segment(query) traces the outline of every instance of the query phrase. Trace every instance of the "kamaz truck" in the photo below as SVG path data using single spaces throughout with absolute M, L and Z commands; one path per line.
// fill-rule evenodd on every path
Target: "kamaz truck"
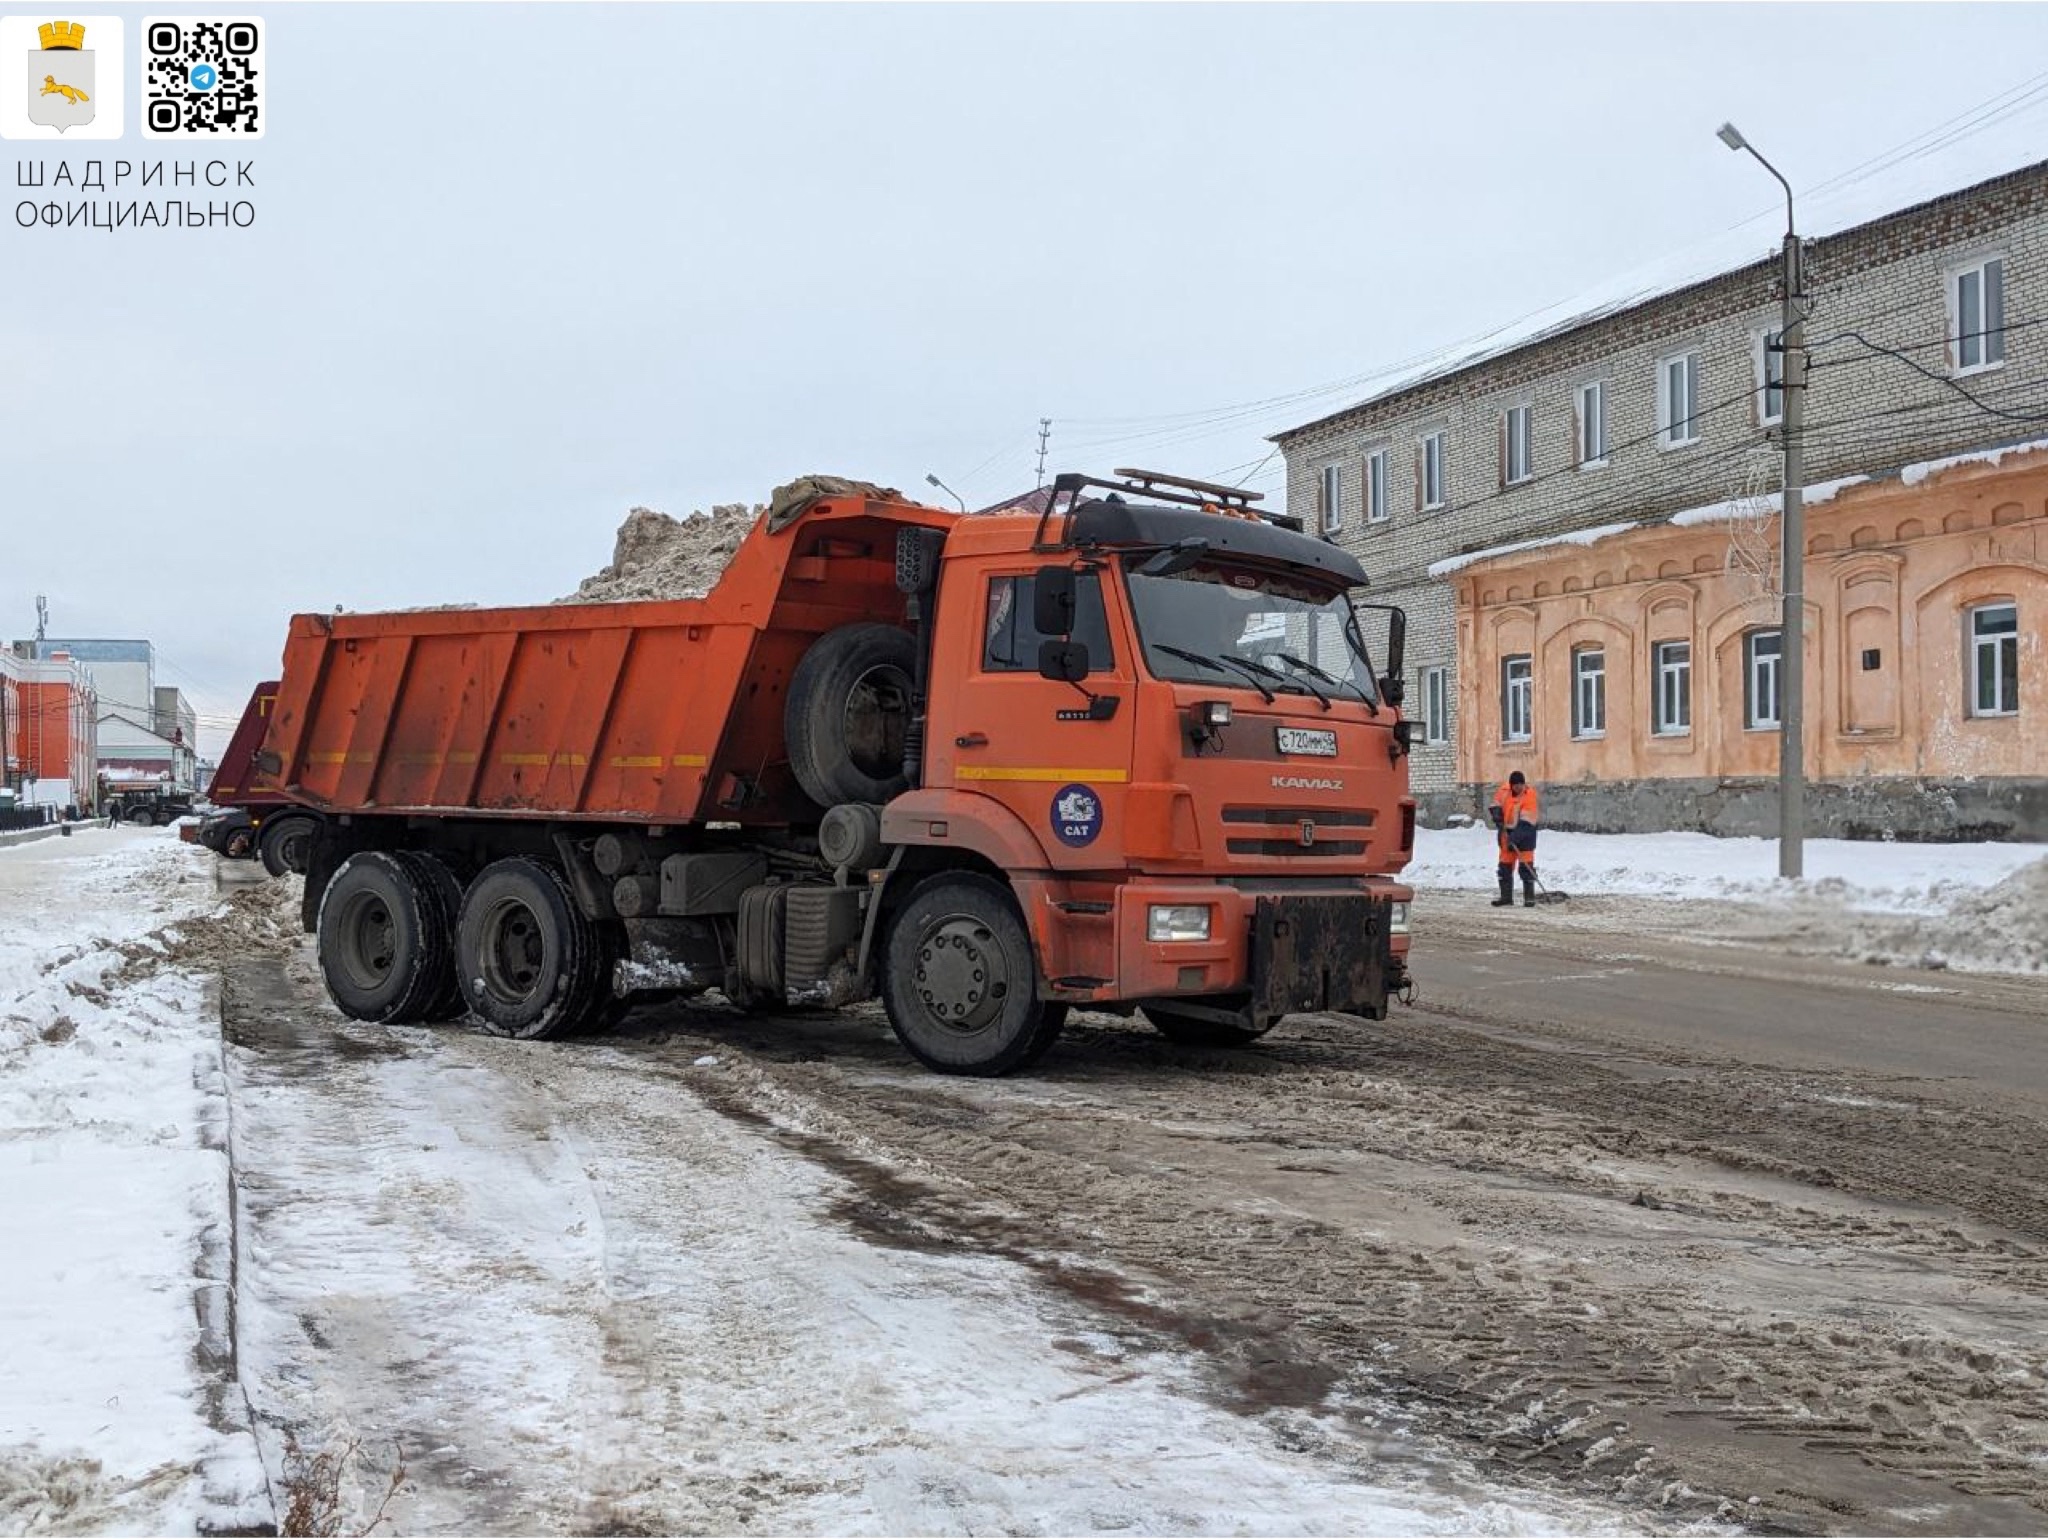
M 1055 1040 L 1070 1009 L 1136 1013 L 1177 1043 L 1245 1045 L 1294 1012 L 1332 1011 L 1379 1019 L 1408 981 L 1409 729 L 1399 710 L 1403 616 L 1384 608 L 1387 655 L 1374 666 L 1361 617 L 1367 576 L 1353 556 L 1232 489 L 1148 472 L 1116 471 L 1114 480 L 1062 475 L 1038 508 L 966 516 L 868 486 L 840 495 L 779 495 L 702 599 L 294 617 L 256 771 L 304 829 L 305 919 L 334 1003 L 361 1021 L 424 1022 L 470 1015 L 489 1033 L 529 1039 L 605 1024 L 638 995 L 716 990 L 747 1011 L 880 998 L 903 1046 L 938 1072 L 995 1075 L 1028 1066 Z

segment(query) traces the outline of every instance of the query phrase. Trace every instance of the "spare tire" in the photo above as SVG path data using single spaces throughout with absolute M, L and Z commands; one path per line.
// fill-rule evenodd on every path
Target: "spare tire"
M 915 670 L 915 642 L 909 633 L 884 623 L 855 623 L 824 634 L 807 650 L 792 676 L 785 707 L 785 736 L 793 773 L 805 793 L 823 809 L 848 802 L 885 803 L 909 787 L 902 765 L 904 743 L 910 722 Z

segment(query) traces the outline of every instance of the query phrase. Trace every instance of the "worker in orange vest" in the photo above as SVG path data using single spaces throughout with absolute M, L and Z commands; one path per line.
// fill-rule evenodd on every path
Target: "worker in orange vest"
M 1498 866 L 1499 896 L 1491 906 L 1512 906 L 1514 875 L 1519 868 L 1523 890 L 1523 906 L 1532 907 L 1536 904 L 1536 874 L 1534 861 L 1539 815 L 1537 790 L 1518 769 L 1497 789 L 1489 815 L 1497 831 L 1499 846 Z

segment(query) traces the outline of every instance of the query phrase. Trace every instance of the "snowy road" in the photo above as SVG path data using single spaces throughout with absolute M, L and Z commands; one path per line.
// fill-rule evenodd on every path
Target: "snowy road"
M 316 997 L 302 959 L 231 968 L 226 999 L 243 1233 L 243 1370 L 274 1464 L 281 1430 L 362 1440 L 360 1508 L 403 1450 L 411 1487 L 391 1509 L 401 1531 L 1234 1532 L 1310 1533 L 1613 1528 L 1620 1515 L 1456 1477 L 1453 1462 L 1397 1437 L 1365 1440 L 1317 1410 L 1328 1376 L 1309 1363 L 1302 1387 L 1278 1371 L 1271 1405 L 1224 1407 L 1188 1344 L 1127 1307 L 1121 1281 L 1088 1269 L 1076 1278 L 1118 1290 L 1120 1307 L 1106 1311 L 1030 1267 L 939 1235 L 879 1242 L 855 1217 L 888 1194 L 805 1158 L 805 1138 L 732 1099 L 735 1057 L 673 1045 L 511 1044 L 461 1032 L 347 1026 Z
M 12 1351 L 0 1369 L 0 1530 L 74 1532 L 262 1524 L 289 1486 L 287 1449 L 359 1447 L 340 1492 L 345 1526 L 363 1526 L 401 1460 L 397 1531 L 1195 1532 L 1608 1531 L 1737 1523 L 1790 1531 L 2037 1532 L 2048 1513 L 2048 1015 L 2036 978 L 1871 967 L 1842 960 L 1844 902 L 1827 890 L 1672 904 L 1584 892 L 1560 909 L 1494 912 L 1476 895 L 1430 892 L 1418 910 L 1423 1003 L 1382 1024 L 1306 1017 L 1248 1052 L 1179 1052 L 1130 1022 L 1081 1017 L 1029 1079 L 946 1082 L 913 1069 L 873 1011 L 746 1018 L 715 1004 L 640 1009 L 615 1034 L 549 1045 L 344 1023 L 324 1000 L 282 885 L 219 891 L 207 856 L 126 830 L 0 852 L 0 1159 L 10 1161 L 0 1315 Z M 2029 903 L 2010 854 L 1982 856 L 1964 884 Z M 1945 900 L 1890 871 L 1883 923 Z

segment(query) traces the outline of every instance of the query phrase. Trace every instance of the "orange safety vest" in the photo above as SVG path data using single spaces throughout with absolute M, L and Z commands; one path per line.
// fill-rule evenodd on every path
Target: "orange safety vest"
M 1499 859 L 1502 864 L 1534 864 L 1534 849 L 1515 849 L 1510 842 L 1510 833 L 1518 824 L 1527 823 L 1532 829 L 1539 823 L 1539 797 L 1534 785 L 1527 782 L 1518 794 L 1505 781 L 1496 791 L 1494 802 L 1501 812 L 1501 826 L 1498 833 Z

